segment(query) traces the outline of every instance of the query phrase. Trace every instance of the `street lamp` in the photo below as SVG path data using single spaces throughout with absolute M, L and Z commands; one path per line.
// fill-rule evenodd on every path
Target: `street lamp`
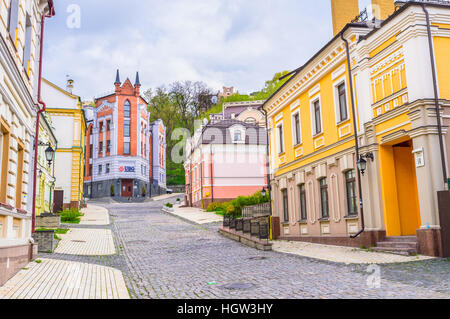
M 267 196 L 266 195 L 266 191 L 264 187 L 263 188 L 261 191 L 262 198 L 263 197 Z
M 371 152 L 370 152 L 363 155 L 361 155 L 359 159 L 357 161 L 357 166 L 362 175 L 364 175 L 364 173 L 367 167 L 367 161 L 364 159 L 371 159 L 372 162 L 374 159 L 373 153 Z
M 48 165 L 50 166 L 54 156 L 55 151 L 54 150 L 51 146 L 52 145 L 48 145 L 47 149 L 45 151 L 46 160 L 48 161 Z

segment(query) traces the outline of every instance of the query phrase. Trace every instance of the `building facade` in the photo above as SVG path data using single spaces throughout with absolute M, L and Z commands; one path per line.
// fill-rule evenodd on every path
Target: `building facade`
M 247 196 L 261 190 L 267 185 L 266 153 L 267 145 L 267 137 L 264 127 L 236 120 L 230 120 L 212 121 L 198 129 L 192 138 L 188 139 L 186 146 L 186 157 L 184 164 L 186 175 L 186 188 L 185 201 L 188 206 L 205 208 L 212 202 L 223 202 L 232 200 L 239 196 Z
M 57 141 L 49 114 L 45 112 L 41 114 L 39 130 L 39 142 L 41 145 L 38 149 L 37 172 L 36 206 L 36 216 L 39 216 L 44 213 L 50 213 L 53 209 L 53 190 L 55 186 L 55 155 L 51 162 L 47 161 L 46 155 L 45 153 L 47 148 L 50 147 L 55 151 L 57 147 Z
M 0 285 L 24 266 L 37 251 L 37 247 L 31 244 L 33 193 L 34 141 L 36 133 L 36 116 L 39 109 L 37 99 L 37 86 L 39 75 L 38 71 L 41 33 L 41 23 L 44 14 L 54 15 L 53 1 L 38 1 L 10 0 L 0 2 L 0 67 L 2 76 L 0 82 Z
M 86 196 L 93 198 L 110 196 L 128 198 L 150 196 L 165 186 L 159 176 L 165 180 L 165 138 L 165 130 L 160 120 L 152 126 L 149 120 L 149 113 L 147 109 L 147 102 L 140 93 L 141 86 L 137 72 L 134 86 L 128 78 L 122 85 L 117 70 L 115 89 L 112 93 L 95 99 L 95 107 L 89 106 L 85 107 L 87 122 L 86 145 L 86 163 L 84 187 Z M 158 158 L 153 157 L 153 148 L 158 149 Z M 150 180 L 150 171 L 158 176 Z M 158 169 L 154 170 L 155 160 L 158 165 Z M 157 136 L 152 137 L 154 128 Z M 160 148 L 163 144 L 164 148 Z
M 294 72 L 292 76 L 263 106 L 268 115 L 269 129 L 271 180 L 275 234 L 283 238 L 322 243 L 371 247 L 382 251 L 386 240 L 411 242 L 419 253 L 438 256 L 443 254 L 443 240 L 440 215 L 443 209 L 437 200 L 446 189 L 450 140 L 447 132 L 449 107 L 450 67 L 448 56 L 450 41 L 450 2 L 416 1 L 398 3 L 394 12 L 393 1 L 373 1 L 374 20 L 346 22 L 330 41 L 305 64 Z M 347 8 L 336 4 L 348 1 L 334 1 L 332 17 L 340 17 Z M 410 252 L 410 247 L 405 245 L 402 252 Z M 439 141 L 441 134 L 444 148 L 440 148 Z M 436 76 L 434 80 L 432 61 L 435 65 Z
M 150 124 L 150 138 L 151 140 L 149 144 L 150 146 L 150 152 L 152 159 L 150 167 L 151 170 L 149 180 L 152 185 L 159 185 L 163 189 L 167 188 L 166 183 L 166 129 L 162 120 L 160 119 L 151 123 Z
M 58 143 L 55 156 L 55 189 L 57 193 L 62 191 L 62 208 L 80 208 L 83 201 L 83 185 L 85 161 L 85 143 L 86 121 L 80 98 L 79 96 L 74 95 L 68 91 L 69 87 L 64 90 L 46 79 L 42 79 L 42 95 L 47 105 L 46 111 L 51 120 Z M 74 85 L 67 83 L 70 86 Z

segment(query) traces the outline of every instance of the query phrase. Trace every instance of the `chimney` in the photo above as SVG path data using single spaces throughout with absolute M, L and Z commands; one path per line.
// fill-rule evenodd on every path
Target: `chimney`
M 69 75 L 67 75 L 66 87 L 66 91 L 70 93 L 71 94 L 72 94 L 74 86 L 74 80 L 69 77 Z
M 333 27 L 333 34 L 334 36 L 340 32 L 345 26 L 345 25 L 349 23 L 356 18 L 359 14 L 359 9 L 358 0 L 331 0 L 332 19 Z
M 395 0 L 372 0 L 372 13 L 375 18 L 379 20 L 386 20 L 389 16 L 393 14 L 395 10 L 394 1 Z

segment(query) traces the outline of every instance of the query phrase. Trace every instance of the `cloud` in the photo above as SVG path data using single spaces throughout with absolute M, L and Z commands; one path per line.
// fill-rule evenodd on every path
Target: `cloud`
M 46 27 L 44 54 L 44 76 L 64 87 L 66 74 L 70 74 L 75 80 L 75 93 L 87 99 L 113 89 L 116 68 L 120 69 L 122 82 L 128 76 L 133 82 L 135 73 L 139 69 L 143 88 L 152 88 L 179 80 L 197 80 L 205 82 L 214 89 L 218 89 L 223 85 L 233 85 L 241 92 L 250 92 L 260 89 L 277 71 L 294 69 L 303 63 L 332 37 L 329 1 L 321 0 L 314 2 L 303 0 L 163 0 L 141 1 L 100 0 L 92 1 L 59 0 L 56 4 L 57 15 L 48 21 Z M 81 29 L 69 29 L 66 24 L 67 15 L 66 8 L 71 3 L 77 3 L 81 9 Z

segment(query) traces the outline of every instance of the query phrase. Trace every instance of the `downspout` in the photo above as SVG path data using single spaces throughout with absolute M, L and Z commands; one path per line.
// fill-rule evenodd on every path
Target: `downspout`
M 211 201 L 214 202 L 214 187 L 213 170 L 213 157 L 212 146 L 211 144 L 210 151 L 210 178 L 211 196 Z
M 41 20 L 40 48 L 39 63 L 38 83 L 38 87 L 37 98 L 38 104 L 42 104 L 42 109 L 39 109 L 36 116 L 35 138 L 34 145 L 34 166 L 33 179 L 32 214 L 32 233 L 36 232 L 35 231 L 36 203 L 36 193 L 37 171 L 38 145 L 39 137 L 39 130 L 40 114 L 46 110 L 46 105 L 41 99 L 41 92 L 42 70 L 43 41 L 44 35 L 44 28 L 45 18 L 50 18 L 55 15 L 55 11 L 53 5 L 53 0 L 48 0 L 49 8 L 49 14 L 43 14 Z
M 438 129 L 440 150 L 441 161 L 444 184 L 444 188 L 447 183 L 448 188 L 447 170 L 445 160 L 445 156 L 443 140 L 442 131 L 441 117 L 439 107 L 439 101 L 437 84 L 437 80 L 435 65 L 435 59 L 433 49 L 432 37 L 430 23 L 429 13 L 427 9 L 425 4 L 421 5 L 426 17 L 427 29 L 428 41 L 431 67 L 433 83 L 434 94 L 435 108 L 436 112 Z
M 356 110 L 354 101 L 353 84 L 352 74 L 350 60 L 349 46 L 348 42 L 344 37 L 342 31 L 340 34 L 341 39 L 345 42 L 346 47 L 347 67 L 348 67 L 349 81 L 351 99 L 351 103 L 353 119 L 353 123 L 355 143 L 355 150 L 356 160 L 360 159 L 359 158 L 359 150 L 358 133 L 358 129 L 356 119 Z M 350 238 L 357 238 L 360 234 L 364 232 L 365 228 L 364 216 L 363 211 L 362 189 L 361 182 L 361 176 L 360 171 L 357 167 L 358 177 L 358 183 L 359 201 L 360 207 L 361 225 L 361 229 L 355 235 L 351 235 Z

